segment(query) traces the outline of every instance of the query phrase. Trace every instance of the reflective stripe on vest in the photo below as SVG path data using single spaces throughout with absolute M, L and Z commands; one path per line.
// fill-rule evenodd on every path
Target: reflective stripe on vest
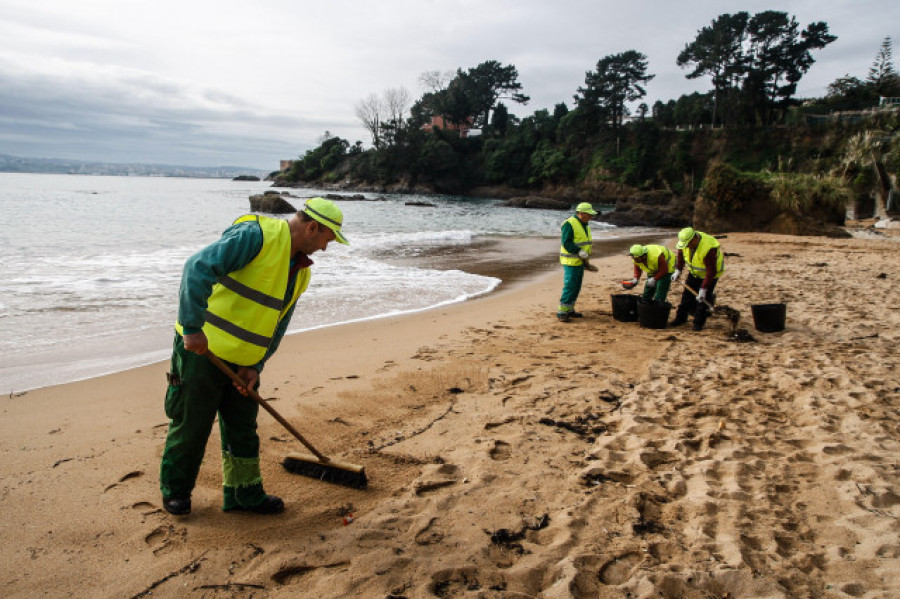
M 669 249 L 658 245 L 647 245 L 647 258 L 646 263 L 640 262 L 635 262 L 635 265 L 650 275 L 655 275 L 659 267 L 659 258 L 663 255 L 668 268 L 667 272 L 670 274 L 674 272 L 676 257 Z
M 724 271 L 724 257 L 718 241 L 713 236 L 700 232 L 695 233 L 701 238 L 695 252 L 691 252 L 690 248 L 686 247 L 682 251 L 690 274 L 698 278 L 706 278 L 706 268 L 704 260 L 708 252 L 712 249 L 717 249 L 717 257 L 716 272 L 713 278 L 718 278 Z
M 583 224 L 577 217 L 573 215 L 565 221 L 571 224 L 574 236 L 573 243 L 590 256 L 592 246 L 592 237 L 590 229 Z M 567 251 L 564 246 L 561 246 L 560 255 L 560 260 L 561 264 L 569 266 L 578 266 L 584 264 L 577 254 L 572 254 Z
M 256 257 L 243 268 L 223 276 L 213 287 L 208 303 L 203 330 L 207 337 L 210 350 L 223 359 L 241 366 L 256 365 L 265 355 L 279 322 L 309 284 L 310 272 L 308 268 L 300 269 L 296 276 L 292 295 L 288 303 L 284 301 L 290 270 L 291 243 L 289 225 L 285 220 L 254 215 L 247 215 L 236 220 L 233 224 L 254 221 L 262 228 L 263 245 Z M 183 335 L 182 327 L 176 324 L 176 329 Z

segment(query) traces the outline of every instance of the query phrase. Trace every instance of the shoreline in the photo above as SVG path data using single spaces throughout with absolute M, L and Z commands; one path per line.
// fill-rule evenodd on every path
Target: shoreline
M 534 280 L 557 269 L 559 265 L 557 257 L 558 241 L 554 238 L 522 237 L 481 237 L 472 245 L 438 248 L 415 257 L 387 261 L 392 264 L 444 270 L 455 269 L 477 275 L 499 279 L 499 283 L 489 291 L 461 300 L 450 300 L 443 304 L 392 314 L 384 314 L 319 325 L 289 332 L 285 338 L 311 331 L 387 318 L 394 318 L 477 300 L 528 284 Z M 88 365 L 63 362 L 50 362 L 51 371 L 64 370 L 75 378 L 60 382 L 41 382 L 47 375 L 26 375 L 13 373 L 19 382 L 23 379 L 35 381 L 2 391 L 9 396 L 20 396 L 44 388 L 89 380 L 151 365 L 169 359 L 171 335 L 166 333 L 165 347 L 152 348 L 148 337 L 132 340 L 132 347 L 139 347 L 141 351 L 122 360 L 124 364 L 101 368 L 104 358 L 98 355 Z M 607 253 L 620 249 L 632 235 L 627 235 L 613 239 L 602 239 L 596 244 Z M 54 360 L 63 360 L 67 352 L 57 351 L 48 357 Z M 94 371 L 87 374 L 82 373 L 85 369 Z M 153 338 L 159 337 L 158 331 Z
M 600 272 L 587 274 L 579 305 L 586 318 L 563 325 L 554 318 L 562 277 L 557 271 L 478 299 L 412 314 L 326 328 L 288 336 L 263 373 L 261 393 L 326 455 L 366 466 L 369 489 L 348 489 L 289 474 L 280 467 L 281 457 L 299 446 L 269 415 L 260 414 L 261 463 L 267 491 L 286 499 L 285 513 L 267 517 L 222 512 L 219 431 L 213 430 L 188 517 L 174 518 L 161 509 L 157 475 L 167 424 L 163 409 L 166 362 L 33 392 L 0 403 L 1 492 L 7 508 L 0 530 L 10 542 L 0 547 L 0 583 L 7 596 L 205 596 L 220 591 L 259 597 L 448 596 L 477 592 L 496 597 L 697 596 L 891 596 L 900 592 L 898 441 L 900 313 L 884 310 L 896 293 L 894 275 L 882 270 L 896 252 L 896 242 L 729 233 L 727 277 L 717 289 L 721 302 L 739 310 L 756 343 L 735 343 L 727 320 L 713 315 L 704 331 L 647 329 L 612 319 L 609 296 L 631 265 L 626 256 L 611 255 L 594 262 Z M 783 332 L 764 334 L 753 329 L 750 304 L 786 301 L 788 325 Z

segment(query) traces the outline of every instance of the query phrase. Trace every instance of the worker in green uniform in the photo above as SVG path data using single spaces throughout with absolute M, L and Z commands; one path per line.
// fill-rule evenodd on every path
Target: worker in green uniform
M 569 322 L 570 318 L 579 318 L 583 315 L 575 310 L 575 304 L 581 290 L 585 268 L 588 267 L 588 259 L 591 253 L 592 237 L 588 223 L 597 213 L 590 203 L 583 202 L 576 205 L 575 214 L 561 224 L 561 239 L 560 260 L 564 270 L 564 277 L 563 288 L 557 313 L 557 318 L 562 322 Z
M 633 244 L 630 249 L 630 254 L 634 267 L 633 277 L 629 283 L 622 285 L 627 289 L 631 289 L 637 285 L 643 272 L 647 274 L 647 280 L 641 298 L 646 301 L 652 300 L 661 303 L 665 303 L 672 279 L 675 265 L 675 256 L 672 251 L 662 245 L 649 245 Z
M 258 389 L 260 373 L 267 359 L 276 351 L 293 314 L 297 298 L 306 290 L 310 279 L 311 253 L 325 250 L 330 242 L 348 243 L 341 232 L 343 214 L 334 203 L 322 198 L 309 199 L 302 210 L 287 220 L 250 214 L 237 219 L 217 240 L 188 259 L 183 270 L 165 410 L 170 421 L 160 469 L 160 483 L 164 510 L 180 516 L 191 512 L 191 497 L 214 421 L 218 416 L 222 451 L 224 510 L 269 514 L 283 511 L 284 503 L 279 497 L 265 493 L 260 471 L 257 426 L 258 403 L 246 396 L 247 389 Z M 244 381 L 244 386 L 236 385 L 205 356 L 206 351 L 218 356 Z

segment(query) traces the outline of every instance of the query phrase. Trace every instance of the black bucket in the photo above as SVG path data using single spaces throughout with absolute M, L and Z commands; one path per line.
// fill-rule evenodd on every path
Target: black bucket
M 611 294 L 613 319 L 623 322 L 634 322 L 638 320 L 637 308 L 639 296 L 630 294 Z
M 775 303 L 773 304 L 762 304 L 752 305 L 751 307 L 755 328 L 761 332 L 776 332 L 784 330 L 786 318 L 786 304 L 782 303 Z
M 643 301 L 638 304 L 637 310 L 639 323 L 642 328 L 663 329 L 667 327 L 668 320 L 672 305 L 669 302 L 661 303 L 654 301 Z

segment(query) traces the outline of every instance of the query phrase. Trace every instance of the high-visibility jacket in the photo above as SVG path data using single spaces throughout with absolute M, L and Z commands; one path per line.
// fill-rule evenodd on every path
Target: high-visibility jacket
M 676 257 L 674 253 L 666 247 L 658 245 L 647 245 L 647 258 L 646 262 L 634 262 L 635 266 L 647 273 L 651 277 L 656 275 L 659 270 L 661 257 L 667 265 L 667 271 L 669 274 L 674 273 Z
M 574 236 L 573 243 L 578 246 L 580 251 L 584 251 L 590 256 L 592 244 L 592 237 L 589 227 L 587 227 L 574 215 L 563 222 L 571 224 Z M 567 251 L 565 247 L 561 245 L 560 256 L 560 263 L 567 266 L 578 266 L 583 265 L 583 261 L 579 258 L 578 254 L 572 254 Z
M 285 301 L 290 271 L 291 239 L 288 221 L 255 215 L 246 215 L 236 220 L 233 224 L 256 220 L 260 226 L 263 234 L 263 245 L 254 259 L 241 269 L 222 276 L 213 287 L 208 302 L 202 329 L 208 339 L 209 349 L 222 359 L 241 366 L 254 366 L 264 357 L 278 325 L 281 320 L 309 285 L 310 268 L 302 268 L 296 273 L 293 292 L 289 301 Z M 183 327 L 176 322 L 176 330 L 183 335 Z
M 682 248 L 682 252 L 687 266 L 691 275 L 703 279 L 707 277 L 706 266 L 704 261 L 707 254 L 710 250 L 715 248 L 717 252 L 716 271 L 713 278 L 719 278 L 724 271 L 724 257 L 718 241 L 712 236 L 698 231 L 696 234 L 700 237 L 700 241 L 696 249 L 692 252 L 689 247 Z

